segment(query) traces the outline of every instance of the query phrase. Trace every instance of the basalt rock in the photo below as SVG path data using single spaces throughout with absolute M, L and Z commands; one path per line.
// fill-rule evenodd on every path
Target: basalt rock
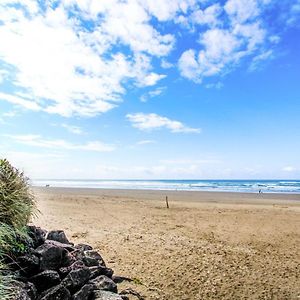
M 93 249 L 90 245 L 84 244 L 78 244 L 74 246 L 76 247 L 75 248 L 78 250 L 84 251 L 93 250 Z
M 67 252 L 64 248 L 59 246 L 48 243 L 44 243 L 44 244 L 40 246 L 36 249 L 36 253 L 39 255 L 40 259 L 40 269 L 43 270 L 55 270 L 59 269 L 62 265 Z
M 31 252 L 17 258 L 17 267 L 20 268 L 22 274 L 28 274 L 33 275 L 39 272 L 40 266 L 40 262 L 39 257 L 35 254 Z
M 90 299 L 93 294 L 94 290 L 94 286 L 90 284 L 86 284 L 77 292 L 73 295 L 72 300 L 83 300 Z
M 68 274 L 69 273 L 73 270 L 74 270 L 85 267 L 84 263 L 80 260 L 75 261 L 72 265 L 71 265 L 67 267 L 63 267 L 59 269 L 59 273 L 61 277 L 61 278 L 65 278 Z
M 104 275 L 110 278 L 112 278 L 113 274 L 113 270 L 112 269 L 101 266 L 91 266 L 93 267 L 89 267 L 91 274 L 90 279 L 93 279 L 101 275 Z
M 35 226 L 31 225 L 29 226 L 28 227 L 28 234 L 30 238 L 30 241 L 34 249 L 41 245 L 45 242 L 45 237 L 47 233 L 47 231 Z
M 60 283 L 60 277 L 58 273 L 58 272 L 51 270 L 46 270 L 30 278 L 29 277 L 29 281 L 33 283 L 36 287 L 39 293 L 40 292 L 44 291 Z
M 117 294 L 117 288 L 118 278 L 124 278 L 126 277 L 113 276 L 113 270 L 107 267 L 101 255 L 90 246 L 86 244 L 81 244 L 75 245 L 70 242 L 63 231 L 60 230 L 50 231 L 46 238 L 46 231 L 36 226 L 28 226 L 28 230 L 30 238 L 26 243 L 27 247 L 26 252 L 7 263 L 10 269 L 6 271 L 8 275 L 12 274 L 16 282 L 14 286 L 15 296 L 10 300 L 129 300 L 126 295 Z
M 70 271 L 70 273 L 63 279 L 62 284 L 62 285 L 69 289 L 71 291 L 76 291 L 80 289 L 89 279 L 90 275 L 90 271 L 87 267 L 83 267 Z
M 90 280 L 90 283 L 94 285 L 96 290 L 104 290 L 112 292 L 117 293 L 117 286 L 115 282 L 113 281 L 108 277 L 104 275 L 100 275 L 102 276 L 99 276 L 94 279 Z
M 52 240 L 65 244 L 69 244 L 69 241 L 64 232 L 65 231 L 59 230 L 53 230 L 48 233 L 47 238 L 48 240 Z
M 42 293 L 38 300 L 70 300 L 71 298 L 71 294 L 68 289 L 61 285 L 58 285 L 54 287 L 49 289 Z

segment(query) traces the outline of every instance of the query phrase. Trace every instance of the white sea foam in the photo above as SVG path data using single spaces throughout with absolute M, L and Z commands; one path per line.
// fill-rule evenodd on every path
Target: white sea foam
M 174 190 L 197 191 L 217 191 L 240 192 L 249 192 L 256 193 L 260 190 L 261 192 L 300 193 L 300 180 L 290 181 L 292 180 L 214 180 L 56 180 L 44 179 L 42 180 L 34 180 L 32 185 L 39 186 L 44 186 L 49 185 L 55 187 L 66 187 L 89 188 L 127 189 L 140 189 L 163 190 Z

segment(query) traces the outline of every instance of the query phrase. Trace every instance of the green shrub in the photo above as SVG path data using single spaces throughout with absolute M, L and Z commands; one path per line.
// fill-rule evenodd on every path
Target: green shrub
M 25 251 L 26 245 L 25 241 L 28 239 L 26 232 L 26 224 L 30 221 L 31 217 L 37 214 L 37 210 L 35 200 L 30 188 L 28 178 L 24 176 L 24 174 L 14 167 L 5 159 L 0 159 L 0 299 L 3 300 L 11 299 L 14 292 L 13 284 L 13 278 L 9 275 L 4 262 L 7 258 L 14 259 L 15 256 Z
M 32 193 L 30 190 L 29 182 L 28 178 L 24 176 L 23 172 L 21 172 L 17 169 L 12 166 L 6 159 L 1 159 L 0 162 L 0 223 L 2 223 L 10 226 L 17 230 L 22 228 L 27 224 L 31 217 L 37 213 L 36 204 Z

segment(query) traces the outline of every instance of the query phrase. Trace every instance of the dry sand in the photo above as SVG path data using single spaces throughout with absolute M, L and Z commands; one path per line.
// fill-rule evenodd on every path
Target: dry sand
M 134 282 L 130 283 L 126 282 L 119 285 L 119 289 L 130 287 L 138 291 L 148 299 L 281 299 L 300 299 L 300 195 L 191 192 L 74 189 L 51 188 L 35 188 L 39 208 L 42 214 L 33 223 L 48 229 L 64 229 L 72 241 L 89 243 L 101 252 L 109 267 L 113 268 L 116 274 L 134 278 Z M 170 209 L 165 206 L 165 195 L 169 195 Z

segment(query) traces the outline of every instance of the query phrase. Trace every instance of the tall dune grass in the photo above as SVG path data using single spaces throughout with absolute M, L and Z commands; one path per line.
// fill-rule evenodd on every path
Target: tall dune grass
M 0 299 L 2 300 L 11 299 L 13 291 L 12 285 L 13 279 L 6 271 L 7 268 L 4 262 L 5 258 L 14 256 L 13 254 L 24 250 L 24 245 L 21 241 L 26 237 L 26 226 L 32 216 L 36 215 L 38 211 L 37 210 L 33 194 L 31 192 L 28 178 L 20 171 L 14 167 L 5 159 L 0 159 Z
M 15 229 L 19 229 L 25 226 L 33 215 L 37 213 L 36 204 L 33 195 L 30 190 L 29 179 L 21 172 L 17 169 L 12 166 L 6 159 L 1 159 L 0 162 L 0 222 L 8 225 Z

